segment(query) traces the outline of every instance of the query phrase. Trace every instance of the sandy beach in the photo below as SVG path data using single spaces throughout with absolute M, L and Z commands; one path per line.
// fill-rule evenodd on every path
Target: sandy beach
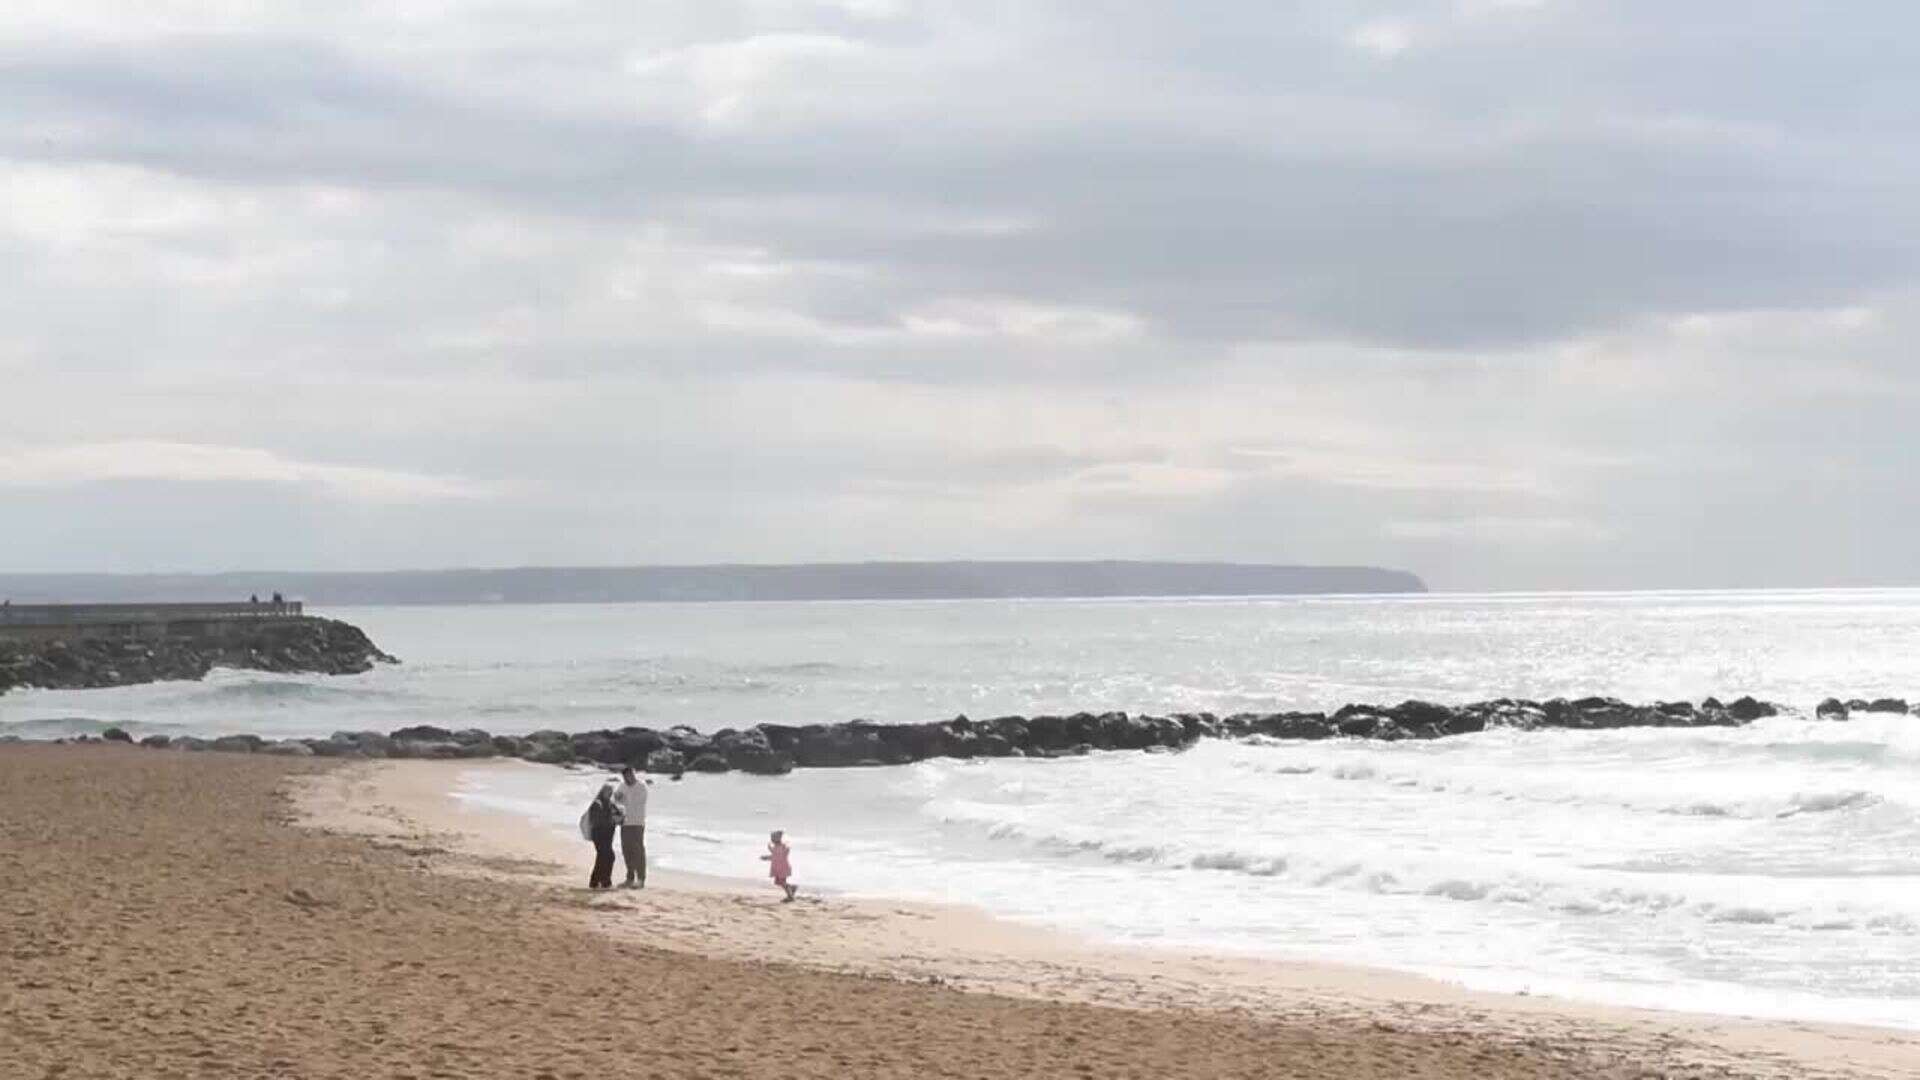
M 1920 1077 L 1920 1038 L 1902 1032 L 1604 1009 L 1542 998 L 1468 993 L 1433 981 L 1352 969 L 1110 949 L 957 909 L 828 898 L 781 906 L 771 888 L 659 873 L 645 892 L 589 893 L 579 842 L 471 807 L 450 796 L 461 769 L 541 767 L 418 762 L 339 765 L 241 755 L 168 753 L 115 746 L 0 746 L 0 955 L 7 965 L 0 1016 L 0 1060 L 11 1077 L 584 1077 L 588 1076 L 1801 1077 Z

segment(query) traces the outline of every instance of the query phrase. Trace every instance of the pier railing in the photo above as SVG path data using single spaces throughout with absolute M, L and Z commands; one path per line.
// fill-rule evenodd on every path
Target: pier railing
M 233 603 L 77 604 L 22 604 L 0 603 L 0 627 L 83 627 L 159 623 L 222 622 L 234 620 L 294 618 L 303 616 L 302 601 L 246 601 Z

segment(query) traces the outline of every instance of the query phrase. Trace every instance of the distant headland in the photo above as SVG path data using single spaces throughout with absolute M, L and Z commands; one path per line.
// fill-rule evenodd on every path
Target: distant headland
M 206 574 L 0 574 L 0 596 L 19 602 L 109 603 L 131 601 L 200 602 L 250 594 L 282 593 L 320 604 L 439 604 L 1065 598 L 1424 593 L 1427 586 L 1411 572 L 1363 566 L 1311 566 L 1201 562 L 1106 561 L 930 561 L 890 562 L 420 570 L 363 572 L 241 572 Z

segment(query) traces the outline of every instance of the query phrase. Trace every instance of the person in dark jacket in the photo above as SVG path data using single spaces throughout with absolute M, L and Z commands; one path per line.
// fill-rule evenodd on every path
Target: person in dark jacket
M 614 788 L 610 782 L 601 788 L 587 811 L 588 832 L 596 852 L 595 862 L 589 881 L 589 888 L 611 888 L 611 874 L 615 861 L 614 838 L 623 816 L 614 798 Z

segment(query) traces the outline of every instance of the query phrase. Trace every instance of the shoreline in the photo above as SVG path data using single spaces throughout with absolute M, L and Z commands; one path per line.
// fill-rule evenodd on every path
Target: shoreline
M 1416 974 L 1327 963 L 1236 956 L 1186 949 L 1115 946 L 957 906 L 803 894 L 803 903 L 780 905 L 773 891 L 738 880 L 656 870 L 647 890 L 590 893 L 581 886 L 580 842 L 511 812 L 476 806 L 453 790 L 462 774 L 521 769 L 551 774 L 550 767 L 516 761 L 388 761 L 350 763 L 302 781 L 296 799 L 307 826 L 388 844 L 412 845 L 424 870 L 540 886 L 576 922 L 618 941 L 736 961 L 777 959 L 811 969 L 1045 1001 L 1094 1004 L 1140 1010 L 1213 1013 L 1267 1021 L 1375 1025 L 1451 1038 L 1462 1035 L 1515 1047 L 1545 1037 L 1580 1046 L 1615 1048 L 1703 1068 L 1777 1066 L 1782 1076 L 1811 1076 L 1838 1067 L 1860 1076 L 1920 1076 L 1920 1032 L 1809 1021 L 1755 1019 L 1606 1005 L 1553 996 L 1473 990 Z

